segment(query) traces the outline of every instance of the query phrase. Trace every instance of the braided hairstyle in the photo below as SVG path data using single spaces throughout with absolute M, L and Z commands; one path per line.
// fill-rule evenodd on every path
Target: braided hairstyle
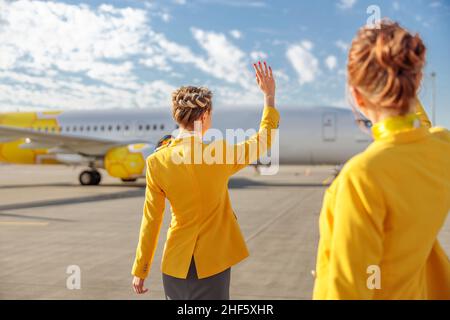
M 176 90 L 172 94 L 172 115 L 174 120 L 180 125 L 184 127 L 192 127 L 195 121 L 199 119 L 205 112 L 210 112 L 212 108 L 212 93 L 209 89 L 205 87 L 183 86 Z
M 386 108 L 395 109 L 401 114 L 407 113 L 412 101 L 416 96 L 422 77 L 422 72 L 425 62 L 426 48 L 419 35 L 410 33 L 395 22 L 388 20 L 383 20 L 375 27 L 365 27 L 361 28 L 352 43 L 349 53 L 347 67 L 349 84 L 359 90 L 367 100 L 379 108 Z

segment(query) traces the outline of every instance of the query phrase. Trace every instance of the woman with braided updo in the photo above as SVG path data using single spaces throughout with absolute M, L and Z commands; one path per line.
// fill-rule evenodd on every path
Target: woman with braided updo
M 450 208 L 450 132 L 441 128 L 433 128 L 416 96 L 421 82 L 426 49 L 419 35 L 410 33 L 396 23 L 384 20 L 379 25 L 363 27 L 354 38 L 349 52 L 347 69 L 349 86 L 359 111 L 372 122 L 372 133 L 374 141 L 366 150 L 349 161 L 326 192 L 320 219 L 320 239 L 317 256 L 314 295 L 314 299 L 450 299 L 450 262 L 436 238 L 445 221 Z
M 229 299 L 230 268 L 247 257 L 248 251 L 230 202 L 228 191 L 228 178 L 266 153 L 271 145 L 273 132 L 278 126 L 279 115 L 275 107 L 275 81 L 270 67 L 259 62 L 255 67 L 257 83 L 264 94 L 264 107 L 259 131 L 249 139 L 239 144 L 229 146 L 223 139 L 207 144 L 203 143 L 202 136 L 210 128 L 212 109 L 212 94 L 207 88 L 189 86 L 180 88 L 172 94 L 172 114 L 180 129 L 179 135 L 147 158 L 147 185 L 143 216 L 135 261 L 132 270 L 134 291 L 140 294 L 148 291 L 144 287 L 144 280 L 148 275 L 156 247 L 166 200 L 170 200 L 172 220 L 168 231 L 162 261 L 163 282 L 166 299 Z M 215 162 L 199 161 L 207 156 L 215 155 Z

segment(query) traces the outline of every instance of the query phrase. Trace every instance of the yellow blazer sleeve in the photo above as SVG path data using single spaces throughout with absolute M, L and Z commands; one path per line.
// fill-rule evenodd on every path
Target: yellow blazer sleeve
M 429 128 L 433 127 L 432 126 L 432 124 L 422 104 L 419 99 L 416 99 L 416 113 L 418 116 L 422 125 L 423 126 Z
M 444 250 L 441 246 L 438 240 L 436 240 L 433 246 L 425 266 L 426 270 L 427 292 L 428 296 L 427 298 L 431 300 L 450 300 L 450 261 L 446 254 Z
M 265 106 L 263 112 L 262 118 L 258 132 L 248 139 L 243 142 L 230 146 L 225 143 L 226 157 L 226 163 L 229 164 L 230 174 L 233 174 L 247 166 L 266 154 L 271 147 L 275 132 L 279 124 L 279 112 L 273 107 L 269 106 Z
M 139 240 L 136 252 L 136 256 L 132 270 L 132 275 L 144 279 L 148 276 L 152 260 L 156 249 L 163 216 L 165 208 L 165 195 L 164 193 L 155 180 L 155 170 L 152 170 L 152 166 L 149 158 L 147 161 L 145 200 L 143 210 L 143 215 L 140 230 Z
M 373 177 L 369 176 L 369 169 L 357 168 L 350 168 L 352 171 L 341 177 L 336 189 L 333 212 L 334 219 L 330 250 L 329 272 L 326 299 L 373 299 L 374 289 L 368 288 L 368 280 L 373 271 L 373 266 L 380 266 L 383 248 L 383 228 L 386 210 L 381 192 L 373 183 Z

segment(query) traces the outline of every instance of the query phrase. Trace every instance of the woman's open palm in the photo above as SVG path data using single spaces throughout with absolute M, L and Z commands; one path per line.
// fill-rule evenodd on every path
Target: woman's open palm
M 267 96 L 269 96 L 274 97 L 276 88 L 275 80 L 273 76 L 272 68 L 269 65 L 268 67 L 266 61 L 262 64 L 259 60 L 259 62 L 254 64 L 255 71 L 256 73 L 256 77 L 257 83 L 263 93 Z

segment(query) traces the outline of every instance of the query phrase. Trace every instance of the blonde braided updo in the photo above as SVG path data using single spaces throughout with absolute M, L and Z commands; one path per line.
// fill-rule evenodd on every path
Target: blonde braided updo
M 205 112 L 210 112 L 212 108 L 212 93 L 209 89 L 205 87 L 183 86 L 176 90 L 172 94 L 172 115 L 174 120 L 180 125 L 184 127 L 192 127 L 195 121 L 199 119 Z

